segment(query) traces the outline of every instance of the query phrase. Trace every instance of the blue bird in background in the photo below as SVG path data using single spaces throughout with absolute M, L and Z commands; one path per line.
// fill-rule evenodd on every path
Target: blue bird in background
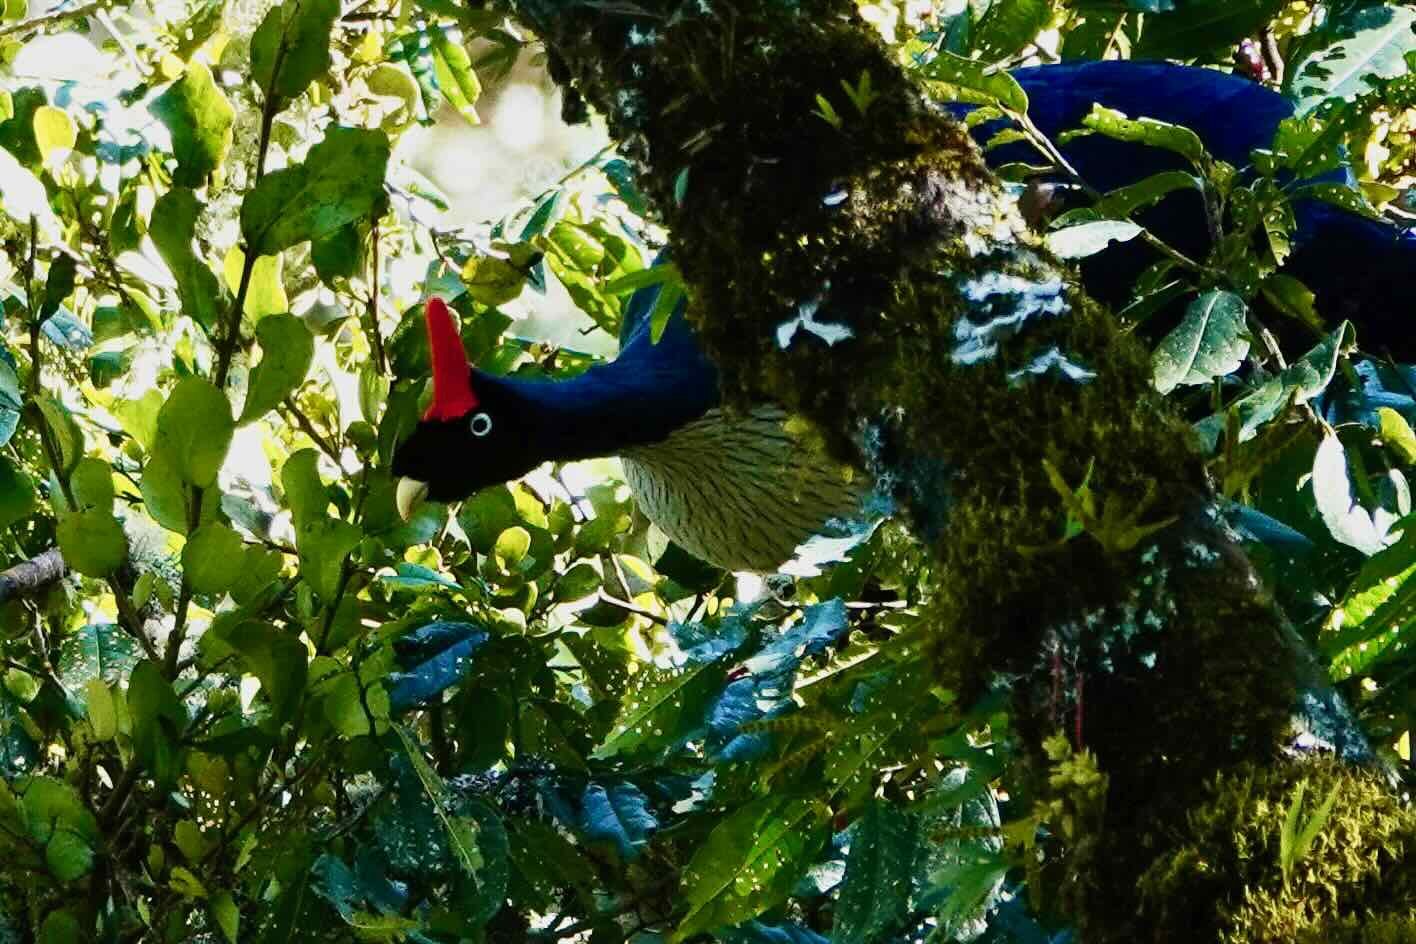
M 434 298 L 427 311 L 434 375 L 434 405 L 394 456 L 399 508 L 406 518 L 424 497 L 447 502 L 525 474 L 544 462 L 619 455 L 640 508 L 679 546 L 710 563 L 732 570 L 773 572 L 826 524 L 856 517 L 870 484 L 797 441 L 779 407 L 766 403 L 740 417 L 720 409 L 717 371 L 702 352 L 679 303 L 657 344 L 650 337 L 650 318 L 662 285 L 637 290 L 625 306 L 619 357 L 569 380 L 540 381 L 494 376 L 469 367 L 446 305 Z M 1050 138 L 1079 125 L 1094 104 L 1191 128 L 1213 156 L 1243 169 L 1254 149 L 1267 147 L 1292 107 L 1283 97 L 1245 80 L 1211 70 L 1158 63 L 1112 61 L 1023 68 L 1012 73 L 1029 95 L 1031 120 Z M 1312 199 L 1296 201 L 1293 248 L 1283 270 L 1312 288 L 1320 311 L 1331 321 L 1351 317 L 1368 349 L 1388 349 L 1399 357 L 1416 355 L 1407 322 L 1416 311 L 1416 235 Z M 1166 170 L 1189 170 L 1183 159 L 1168 151 L 1093 134 L 1076 137 L 1059 146 L 1081 177 L 1097 190 L 1109 191 Z M 1137 221 L 1193 259 L 1205 259 L 1211 237 L 1200 195 L 1178 190 L 1140 214 Z M 1125 301 L 1138 273 L 1158 256 L 1135 239 L 1112 247 L 1082 262 L 1082 278 L 1089 293 L 1114 304 Z M 1037 160 L 1029 144 L 1013 143 L 987 152 L 990 164 Z M 998 127 L 987 122 L 972 131 L 983 143 Z
M 1148 117 L 1192 129 L 1212 156 L 1243 170 L 1252 163 L 1252 151 L 1271 147 L 1280 122 L 1295 115 L 1293 104 L 1281 95 L 1244 78 L 1209 69 L 1161 63 L 1118 60 L 1051 65 L 1019 69 L 1011 73 L 1029 96 L 1028 117 L 1054 142 L 1063 131 L 1080 127 L 1095 102 L 1133 118 Z M 1347 319 L 1356 323 L 1359 343 L 1370 352 L 1390 352 L 1397 360 L 1416 360 L 1416 231 L 1373 220 L 1312 197 L 1295 199 L 1292 250 L 1281 271 L 1300 280 L 1315 294 L 1316 308 L 1331 325 Z M 1182 156 L 1166 150 L 1092 134 L 1073 138 L 1059 148 L 1089 185 L 1104 192 L 1135 183 L 1162 171 L 1193 170 Z M 1196 189 L 1176 191 L 1136 215 L 1136 221 L 1191 259 L 1204 260 L 1212 245 L 1202 197 Z M 1141 269 L 1161 257 L 1139 241 L 1117 244 L 1081 263 L 1083 282 L 1090 294 L 1115 306 L 1124 303 Z M 1024 141 L 996 147 L 985 155 L 993 167 L 1012 162 L 1037 163 L 1037 153 Z M 1321 181 L 1357 187 L 1349 169 L 1323 174 Z M 986 122 L 972 131 L 982 145 L 1001 127 L 999 122 Z M 950 108 L 961 117 L 971 106 L 954 105 Z

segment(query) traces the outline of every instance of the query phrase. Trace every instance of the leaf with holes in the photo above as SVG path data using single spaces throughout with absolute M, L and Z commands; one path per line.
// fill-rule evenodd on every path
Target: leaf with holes
M 391 144 L 384 132 L 337 126 L 329 128 L 324 139 L 311 148 L 304 162 L 268 174 L 245 196 L 240 213 L 241 229 L 251 251 L 268 256 L 305 241 L 325 239 L 352 222 L 369 217 L 384 205 L 386 197 L 383 187 Z
M 696 851 L 684 871 L 682 891 L 689 908 L 670 940 L 677 943 L 720 927 L 737 924 L 754 917 L 784 900 L 800 877 L 806 872 L 829 835 L 830 810 L 821 801 L 802 797 L 770 796 L 752 802 L 723 818 Z
M 1156 388 L 1162 393 L 1168 393 L 1182 385 L 1204 384 L 1235 371 L 1247 356 L 1250 344 L 1246 322 L 1247 308 L 1242 298 L 1232 292 L 1215 290 L 1204 294 L 1190 304 L 1180 325 L 1159 343 L 1153 355 Z

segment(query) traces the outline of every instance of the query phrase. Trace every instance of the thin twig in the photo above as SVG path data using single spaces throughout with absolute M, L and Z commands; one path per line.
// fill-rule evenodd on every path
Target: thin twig
M 378 371 L 386 377 L 389 373 L 389 368 L 379 324 L 380 308 L 379 304 L 380 288 L 380 258 L 379 254 L 380 232 L 378 220 L 372 222 L 370 236 L 371 269 L 369 281 L 369 296 L 367 310 L 372 346 Z
M 0 27 L 0 37 L 35 31 L 73 19 L 86 17 L 113 5 L 113 0 L 97 0 L 88 4 L 69 10 L 61 10 L 48 13 L 26 20 Z

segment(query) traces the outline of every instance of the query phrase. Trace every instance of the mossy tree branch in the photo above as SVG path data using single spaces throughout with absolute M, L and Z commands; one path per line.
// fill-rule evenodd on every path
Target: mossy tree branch
M 941 563 L 924 645 L 938 678 L 968 698 L 1008 678 L 1015 714 L 1038 770 L 1046 769 L 1042 740 L 1062 728 L 1093 753 L 1110 782 L 1101 826 L 1072 843 L 1053 883 L 1054 896 L 1088 940 L 1288 940 L 1277 927 L 1321 934 L 1369 908 L 1410 915 L 1416 903 L 1412 888 L 1351 871 L 1327 875 L 1325 907 L 1295 920 L 1278 869 L 1225 869 L 1236 851 L 1208 852 L 1206 879 L 1194 872 L 1195 824 L 1235 801 L 1226 784 L 1262 781 L 1241 803 L 1247 814 L 1280 800 L 1298 770 L 1294 723 L 1345 760 L 1363 760 L 1367 748 L 1212 509 L 1204 468 L 1187 429 L 1152 389 L 1149 355 L 1043 250 L 961 126 L 926 99 L 888 56 L 846 0 L 714 0 L 592 4 L 568 0 L 519 0 L 515 8 L 545 40 L 580 95 L 604 114 L 675 240 L 675 258 L 693 293 L 691 313 L 733 404 L 771 397 L 817 422 L 835 451 L 863 463 L 896 494 Z M 1341 766 L 1365 815 L 1388 828 L 1378 848 L 1398 872 L 1416 851 L 1416 822 L 1359 766 Z M 1093 508 L 1083 537 L 1061 541 L 1058 522 L 1085 480 Z M 868 75 L 876 97 L 864 106 L 839 94 Z M 1182 888 L 1194 907 L 1180 914 L 1165 905 Z M 1269 896 L 1265 911 L 1232 904 L 1244 896 Z M 822 120 L 816 96 L 829 99 L 840 121 Z

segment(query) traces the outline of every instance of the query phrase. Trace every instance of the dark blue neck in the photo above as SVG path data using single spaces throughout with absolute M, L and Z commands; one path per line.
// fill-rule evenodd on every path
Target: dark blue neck
M 628 449 L 660 442 L 675 430 L 719 404 L 717 373 L 685 331 L 683 339 L 668 331 L 658 346 L 622 352 L 618 359 L 566 380 L 544 381 L 497 377 L 474 371 L 474 387 L 500 421 L 517 424 L 536 446 L 540 460 L 566 461 L 619 454 Z

